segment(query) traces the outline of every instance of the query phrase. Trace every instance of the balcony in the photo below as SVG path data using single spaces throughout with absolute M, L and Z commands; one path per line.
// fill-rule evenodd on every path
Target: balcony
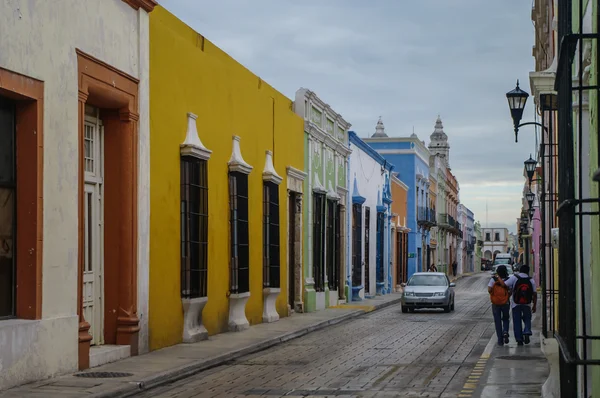
M 466 248 L 467 249 L 467 253 L 471 253 L 475 250 L 475 246 L 474 243 L 470 242 L 468 242 Z
M 418 224 L 427 228 L 437 225 L 436 218 L 436 214 L 435 210 L 427 207 L 419 206 L 417 210 L 418 210 L 417 219 Z
M 440 213 L 437 222 L 437 224 L 440 229 L 448 229 L 450 228 L 449 219 L 450 218 L 448 214 L 444 213 Z

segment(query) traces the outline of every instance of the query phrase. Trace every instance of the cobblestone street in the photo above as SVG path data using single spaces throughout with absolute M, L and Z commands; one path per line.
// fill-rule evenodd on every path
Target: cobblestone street
M 369 396 L 386 397 L 401 396 L 456 397 L 493 333 L 493 327 L 486 287 L 488 272 L 461 279 L 456 284 L 456 312 L 447 314 L 437 310 L 424 310 L 402 315 L 400 306 L 396 305 L 308 335 L 262 352 L 247 356 L 181 381 L 143 393 L 138 397 L 242 397 L 265 396 L 275 397 L 318 396 Z

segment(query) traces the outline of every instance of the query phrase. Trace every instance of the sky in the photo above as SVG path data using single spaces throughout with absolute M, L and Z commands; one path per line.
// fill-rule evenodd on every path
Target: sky
M 531 125 L 519 132 L 519 143 L 515 143 L 512 122 L 505 94 L 515 87 L 516 79 L 520 80 L 521 88 L 530 93 L 528 73 L 535 68 L 532 53 L 534 29 L 531 19 L 532 2 L 524 0 L 483 1 L 479 0 L 305 0 L 301 2 L 285 0 L 158 0 L 161 5 L 292 100 L 299 87 L 309 88 L 352 124 L 351 128 L 361 137 L 373 135 L 378 117 L 382 117 L 388 136 L 410 136 L 413 131 L 428 144 L 436 119 L 440 114 L 450 145 L 450 165 L 459 182 L 461 203 L 473 211 L 483 227 L 506 227 L 514 232 L 520 211 L 524 180 L 523 163 L 535 149 L 535 130 Z M 529 99 L 522 121 L 534 121 L 533 100 Z

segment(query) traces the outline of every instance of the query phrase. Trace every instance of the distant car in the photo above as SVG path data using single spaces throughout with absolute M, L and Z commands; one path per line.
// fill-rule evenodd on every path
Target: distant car
M 401 301 L 402 309 L 402 313 L 412 312 L 416 309 L 423 308 L 441 308 L 446 312 L 454 311 L 455 305 L 455 294 L 454 290 L 455 284 L 450 282 L 446 274 L 441 272 L 420 272 L 414 274 L 405 285 L 403 284 L 404 289 Z
M 498 266 L 503 265 L 506 267 L 507 272 L 509 276 L 513 274 L 514 272 L 513 268 L 511 265 L 507 264 L 495 264 L 490 272 L 492 275 L 496 274 Z

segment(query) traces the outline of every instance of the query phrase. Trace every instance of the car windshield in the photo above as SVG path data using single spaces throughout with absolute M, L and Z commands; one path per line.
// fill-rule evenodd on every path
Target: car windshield
M 447 286 L 447 280 L 445 276 L 439 275 L 414 275 L 407 284 L 407 286 Z
M 495 264 L 509 264 L 510 260 L 508 259 L 500 258 L 495 260 Z

